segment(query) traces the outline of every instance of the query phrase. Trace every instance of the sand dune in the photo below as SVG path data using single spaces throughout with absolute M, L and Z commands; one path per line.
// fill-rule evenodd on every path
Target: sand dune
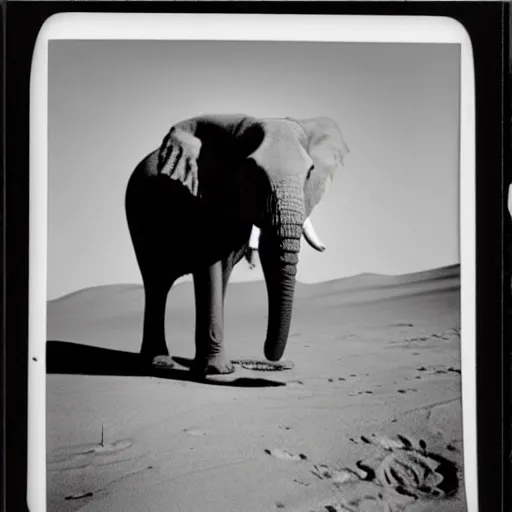
M 145 375 L 138 365 L 144 292 L 138 285 L 105 286 L 83 290 L 48 303 L 47 447 L 48 451 L 48 511 L 88 510 L 253 512 L 283 510 L 292 512 L 373 511 L 465 511 L 463 476 L 460 371 L 460 281 L 458 265 L 441 269 L 403 276 L 364 275 L 318 284 L 298 284 L 291 332 L 285 357 L 294 363 L 293 369 L 279 372 L 249 370 L 239 366 L 231 377 L 198 383 L 191 378 L 185 364 L 193 355 L 193 288 L 189 282 L 174 287 L 169 296 L 166 324 L 169 348 L 182 364 L 164 374 Z M 261 282 L 231 284 L 226 303 L 226 348 L 233 359 L 261 357 L 267 313 L 265 284 Z

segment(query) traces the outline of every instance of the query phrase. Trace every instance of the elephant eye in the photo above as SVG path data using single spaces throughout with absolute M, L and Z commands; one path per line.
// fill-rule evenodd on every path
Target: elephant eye
M 306 180 L 310 178 L 311 174 L 312 173 L 314 169 L 314 165 L 311 165 L 311 166 L 308 171 L 306 178 Z

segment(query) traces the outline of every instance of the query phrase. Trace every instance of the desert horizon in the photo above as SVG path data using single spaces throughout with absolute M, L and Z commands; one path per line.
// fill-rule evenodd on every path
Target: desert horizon
M 425 279 L 432 274 L 443 274 L 447 272 L 460 271 L 460 263 L 452 264 L 412 272 L 400 273 L 391 273 L 363 272 L 343 277 L 328 279 L 316 282 L 306 282 L 297 277 L 297 288 L 303 287 L 326 285 L 340 282 L 347 284 L 350 282 L 372 277 L 385 279 L 389 279 L 389 282 L 397 282 L 404 279 Z M 52 304 L 84 292 L 117 287 L 118 288 L 124 287 L 134 289 L 138 288 L 143 289 L 143 283 L 127 282 L 125 283 L 115 283 L 94 285 L 75 290 L 47 300 L 47 304 Z M 239 285 L 248 285 L 256 283 L 264 283 L 264 278 L 260 278 L 252 280 L 230 282 L 230 288 Z M 187 280 L 179 280 L 174 284 L 172 289 L 182 285 L 187 285 L 192 286 L 192 276 L 188 276 Z

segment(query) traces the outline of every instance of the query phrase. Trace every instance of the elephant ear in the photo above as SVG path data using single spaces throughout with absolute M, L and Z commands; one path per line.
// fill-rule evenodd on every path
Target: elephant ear
M 172 179 L 181 182 L 195 196 L 197 196 L 199 184 L 198 179 L 198 165 L 197 161 L 200 153 L 202 144 L 200 139 L 190 132 L 178 127 L 172 127 L 163 140 L 158 153 L 158 168 L 159 174 L 166 175 Z
M 345 155 L 350 151 L 337 124 L 334 120 L 326 117 L 321 117 L 304 120 L 294 120 L 302 126 L 306 136 L 304 145 L 306 150 L 313 161 L 314 166 L 309 174 L 305 187 L 306 214 L 309 215 L 314 207 L 318 204 L 326 189 L 336 173 L 343 165 Z
M 197 117 L 182 121 L 172 127 L 163 140 L 158 153 L 158 170 L 160 174 L 167 175 L 172 179 L 181 182 L 196 197 L 199 191 L 198 168 L 198 161 L 200 153 L 203 161 L 208 161 L 210 167 L 227 163 L 235 159 L 242 159 L 255 150 L 263 138 L 264 132 L 260 124 L 253 118 L 240 114 L 231 115 L 214 115 Z

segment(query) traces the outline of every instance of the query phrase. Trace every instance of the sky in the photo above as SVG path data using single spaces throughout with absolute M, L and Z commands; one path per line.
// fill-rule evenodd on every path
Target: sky
M 163 136 L 176 121 L 203 114 L 243 113 L 257 117 L 332 117 L 338 124 L 350 149 L 343 169 L 311 217 L 317 232 L 328 248 L 320 254 L 302 242 L 298 274 L 299 281 L 310 283 L 331 280 L 366 272 L 389 274 L 409 273 L 459 263 L 459 45 L 425 44 L 167 41 L 56 41 L 49 42 L 48 79 L 48 300 L 80 289 L 100 285 L 142 282 L 129 235 L 124 208 L 124 194 L 130 174 L 141 159 L 160 145 Z M 233 271 L 232 281 L 262 280 L 261 267 L 251 271 L 243 260 Z

